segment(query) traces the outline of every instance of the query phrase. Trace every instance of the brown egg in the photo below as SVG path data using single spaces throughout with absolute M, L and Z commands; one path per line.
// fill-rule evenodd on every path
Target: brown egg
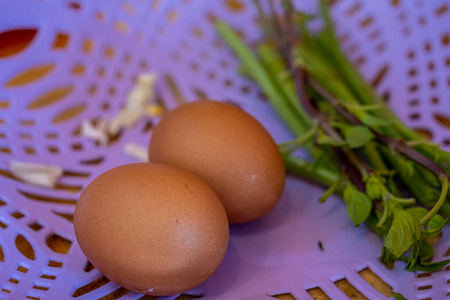
M 240 223 L 254 220 L 265 215 L 275 207 L 282 193 L 285 179 L 285 171 L 281 155 L 277 146 L 269 134 L 259 122 L 241 109 L 230 104 L 214 101 L 202 100 L 182 105 L 167 113 L 154 128 L 149 148 L 149 161 L 174 165 L 190 171 L 197 175 L 212 187 L 223 203 L 230 223 Z
M 226 213 L 219 199 L 211 188 L 196 176 L 189 172 L 176 167 L 152 163 L 137 163 L 118 167 L 104 173 L 91 182 L 82 193 L 76 207 L 74 220 L 76 237 L 83 252 L 93 265 L 108 278 L 125 288 L 142 293 L 160 296 L 177 294 L 190 290 L 209 278 L 218 267 L 224 256 L 228 245 L 229 231 Z

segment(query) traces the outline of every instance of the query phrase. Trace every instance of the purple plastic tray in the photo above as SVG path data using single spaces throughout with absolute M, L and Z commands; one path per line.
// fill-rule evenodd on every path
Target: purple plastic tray
M 101 147 L 76 133 L 81 120 L 113 116 L 123 103 L 138 74 L 150 70 L 159 74 L 158 90 L 168 109 L 185 100 L 189 101 L 205 96 L 218 100 L 233 101 L 252 114 L 266 127 L 278 143 L 293 138 L 255 85 L 237 75 L 237 62 L 212 29 L 211 20 L 220 17 L 242 32 L 248 41 L 254 41 L 259 34 L 255 24 L 256 13 L 251 1 L 235 0 L 206 1 L 196 0 L 177 1 L 55 0 L 2 0 L 0 4 L 0 169 L 7 170 L 11 159 L 62 166 L 67 171 L 60 181 L 62 185 L 71 186 L 76 190 L 41 188 L 0 175 L 0 299 L 72 299 L 76 290 L 102 276 L 97 270 L 85 271 L 87 261 L 76 242 L 72 223 L 63 217 L 72 215 L 80 190 L 99 174 L 115 166 L 136 161 L 122 153 L 124 145 L 131 141 L 146 146 L 151 134 L 144 119 L 108 147 Z M 191 293 L 204 295 L 204 299 L 274 299 L 269 296 L 288 292 L 298 299 L 311 299 L 306 290 L 319 286 L 331 299 L 349 299 L 333 282 L 344 278 L 369 299 L 386 299 L 358 274 L 367 267 L 408 299 L 445 299 L 450 291 L 447 269 L 431 274 L 418 274 L 403 270 L 405 264 L 397 263 L 394 270 L 387 270 L 378 260 L 383 242 L 364 226 L 355 228 L 347 217 L 344 204 L 338 197 L 332 197 L 323 205 L 316 201 L 324 190 L 293 177 L 288 177 L 283 198 L 274 212 L 256 222 L 231 227 L 231 242 L 223 264 L 210 279 Z M 345 51 L 404 121 L 413 127 L 426 132 L 448 149 L 450 144 L 449 118 L 450 57 L 449 2 L 444 0 L 373 1 L 338 0 L 331 7 Z M 114 299 L 113 293 L 124 295 L 119 299 L 139 299 L 143 295 L 125 292 L 111 282 L 76 298 L 83 299 Z M 29 37 L 29 42 L 13 56 L 2 55 L 1 44 L 7 30 L 10 36 L 21 34 Z M 34 68 L 43 68 L 47 74 L 25 84 L 10 84 L 13 78 Z M 53 235 L 72 243 L 68 253 L 56 253 L 46 243 Z M 436 260 L 446 256 L 450 241 L 447 227 L 436 249 Z M 315 10 L 316 1 L 304 0 L 298 4 L 309 13 Z M 16 244 L 25 242 L 33 249 L 23 254 L 17 249 Z M 71 116 L 68 120 L 58 121 L 63 114 Z M 319 240 L 325 250 L 319 249 Z

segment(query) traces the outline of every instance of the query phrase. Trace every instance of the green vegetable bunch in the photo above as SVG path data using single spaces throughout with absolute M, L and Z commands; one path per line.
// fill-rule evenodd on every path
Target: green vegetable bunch
M 242 74 L 257 82 L 265 93 L 275 109 L 297 138 L 279 146 L 288 171 L 304 176 L 329 187 L 319 201 L 323 202 L 333 193 L 340 194 L 347 206 L 347 214 L 356 226 L 365 222 L 385 241 L 380 260 L 390 268 L 396 260 L 406 261 L 408 270 L 435 271 L 448 264 L 450 260 L 430 262 L 434 251 L 429 239 L 438 236 L 450 217 L 449 186 L 450 154 L 442 150 L 436 145 L 426 140 L 403 123 L 378 96 L 347 59 L 340 49 L 326 5 L 322 0 L 320 16 L 309 16 L 295 10 L 290 1 L 284 0 L 279 14 L 274 3 L 268 0 L 269 13 L 264 10 L 261 2 L 254 0 L 260 14 L 260 23 L 265 37 L 253 49 L 246 45 L 233 29 L 221 21 L 217 23 L 217 30 L 241 61 Z M 313 35 L 309 29 L 310 22 L 319 18 L 325 23 L 321 31 Z M 309 152 L 311 160 L 304 160 L 295 155 L 295 150 L 303 147 Z

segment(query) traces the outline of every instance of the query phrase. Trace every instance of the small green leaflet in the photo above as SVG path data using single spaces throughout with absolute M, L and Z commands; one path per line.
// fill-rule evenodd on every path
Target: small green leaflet
M 387 248 L 397 257 L 398 257 L 409 248 L 420 235 L 420 229 L 417 220 L 411 214 L 404 210 L 399 209 L 394 212 L 393 222 L 390 229 L 386 237 L 384 245 Z
M 406 270 L 413 271 L 428 271 L 433 272 L 441 269 L 445 266 L 450 263 L 450 259 L 442 261 L 434 262 L 427 262 L 427 260 L 433 256 L 434 250 L 432 246 L 425 240 L 418 240 L 411 248 L 411 254 L 407 265 Z
M 404 159 L 398 159 L 399 167 L 399 168 L 403 174 L 407 176 L 409 178 L 414 175 L 415 171 L 415 165 L 412 161 Z
M 367 179 L 365 183 L 366 185 L 366 193 L 369 198 L 373 200 L 380 199 L 386 196 L 387 190 L 386 192 L 386 188 L 384 184 L 384 180 L 380 177 L 374 174 L 370 174 Z
M 395 300 L 409 300 L 402 295 L 402 294 L 394 292 L 392 292 L 392 294 Z
M 397 260 L 398 261 L 408 262 L 408 258 L 404 255 L 402 255 L 399 257 L 395 257 L 386 247 L 382 247 L 382 251 L 381 258 L 382 263 L 389 269 L 393 269 L 394 268 L 394 264 Z
M 428 223 L 428 228 L 426 228 L 426 231 L 421 232 L 422 236 L 422 238 L 429 238 L 436 235 L 440 233 L 442 229 L 447 223 L 448 219 L 445 219 L 441 216 L 437 214 L 432 217 Z M 428 212 L 429 211 L 422 207 L 414 207 L 406 210 L 409 213 L 415 218 L 417 222 L 421 222 L 420 221 Z
M 350 148 L 357 148 L 361 147 L 365 145 L 374 138 L 374 136 L 372 132 L 366 127 L 362 126 L 352 126 L 345 130 L 344 131 L 345 140 L 347 144 Z
M 428 263 L 424 262 L 421 260 L 416 262 L 414 266 L 406 268 L 407 270 L 412 271 L 423 271 L 432 272 L 437 271 L 441 269 L 450 263 L 450 259 L 445 260 L 433 263 Z
M 410 214 L 419 222 L 428 212 L 429 211 L 422 207 L 414 207 L 406 210 L 409 214 Z M 430 220 L 428 224 L 429 229 L 434 229 L 442 227 L 442 223 L 446 223 L 443 217 L 437 214 L 430 219 Z
M 349 217 L 356 226 L 363 222 L 369 217 L 372 207 L 372 203 L 370 199 L 362 192 L 358 190 L 355 186 L 351 184 L 347 184 L 343 194 L 343 198 L 347 206 L 347 213 Z
M 328 145 L 338 147 L 344 146 L 346 145 L 344 141 L 340 141 L 336 139 L 334 139 L 325 134 L 323 131 L 319 131 L 318 134 L 316 142 L 321 145 Z
M 391 120 L 387 120 L 376 117 L 364 112 L 360 112 L 357 114 L 363 124 L 367 126 L 387 126 L 392 124 L 393 123 Z

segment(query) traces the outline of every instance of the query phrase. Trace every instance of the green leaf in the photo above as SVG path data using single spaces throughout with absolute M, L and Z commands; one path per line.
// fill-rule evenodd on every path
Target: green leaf
M 399 158 L 398 160 L 399 166 L 399 170 L 405 177 L 410 178 L 415 174 L 415 166 L 414 162 L 408 159 Z
M 310 166 L 311 171 L 313 171 L 317 169 L 325 169 L 329 170 L 329 171 L 337 174 L 341 173 L 341 171 L 337 164 L 330 164 L 330 161 L 336 161 L 335 157 L 335 153 L 331 147 L 323 146 L 325 147 L 314 147 L 311 152 L 311 155 L 314 159 Z
M 416 220 L 411 214 L 403 210 L 399 209 L 394 212 L 394 215 L 391 227 L 385 239 L 384 246 L 390 250 L 397 258 L 406 251 L 415 241 L 420 235 L 420 231 L 419 224 Z
M 367 126 L 387 126 L 392 125 L 393 121 L 392 120 L 388 120 L 373 116 L 367 113 L 363 112 L 362 112 L 357 113 L 357 114 L 363 124 Z
M 426 231 L 422 231 L 422 235 L 421 239 L 429 238 L 434 236 L 440 233 L 443 228 L 447 224 L 448 218 L 448 217 L 444 219 L 443 217 L 437 214 L 432 217 L 428 223 L 428 228 L 426 228 Z M 429 211 L 422 207 L 414 207 L 406 210 L 409 213 L 415 218 L 417 222 L 421 222 L 420 221 L 428 212 Z
M 410 268 L 407 270 L 414 271 L 427 271 L 432 272 L 437 271 L 444 267 L 450 263 L 450 259 L 448 259 L 443 261 L 432 263 L 428 263 L 420 262 L 411 268 Z
M 404 269 L 411 271 L 436 271 L 442 268 L 447 265 L 450 261 L 450 259 L 442 261 L 436 262 L 427 262 L 427 260 L 431 258 L 434 254 L 434 250 L 432 246 L 425 240 L 418 240 L 411 248 L 411 255 L 408 261 L 407 267 Z
M 411 246 L 410 256 L 408 260 L 407 265 L 405 269 L 408 269 L 417 265 L 418 261 L 420 261 L 420 257 L 419 259 L 421 248 L 421 242 L 423 241 L 418 241 Z
M 343 194 L 343 198 L 347 206 L 347 214 L 356 226 L 363 222 L 369 217 L 372 207 L 372 203 L 370 199 L 364 193 L 360 191 L 352 184 L 347 184 L 344 190 Z
M 380 199 L 386 196 L 387 192 L 386 188 L 384 184 L 384 180 L 380 177 L 374 174 L 370 174 L 372 175 L 369 175 L 365 183 L 366 185 L 366 193 L 368 197 L 372 200 Z
M 366 105 L 361 105 L 357 103 L 346 103 L 346 107 L 351 107 L 351 109 L 355 110 L 364 111 L 368 111 L 379 110 L 383 108 L 383 105 L 379 103 L 378 104 Z
M 417 165 L 416 164 L 415 172 L 421 177 L 423 181 L 429 183 L 430 186 L 433 187 L 440 189 L 441 185 L 441 183 L 437 177 L 432 173 L 428 170 L 421 166 Z
M 402 294 L 394 292 L 392 292 L 392 294 L 395 300 L 409 300 L 402 295 Z
M 437 262 L 425 262 L 433 256 L 434 252 L 433 247 L 425 240 L 421 240 L 416 243 L 416 250 L 414 251 L 418 253 L 412 253 L 411 255 L 415 254 L 417 256 L 417 260 L 413 263 L 408 263 L 406 269 L 410 271 L 437 271 L 445 266 L 450 263 L 450 259 L 445 260 Z
M 421 240 L 420 243 L 418 243 L 420 246 L 420 251 L 419 255 L 420 259 L 421 262 L 425 262 L 428 259 L 432 258 L 434 254 L 434 250 L 432 246 L 430 245 L 428 241 L 424 240 Z
M 422 207 L 414 207 L 406 210 L 409 214 L 410 214 L 419 222 L 428 212 L 428 210 Z M 430 220 L 428 224 L 429 228 L 429 229 L 433 229 L 441 227 L 444 222 L 445 224 L 445 219 L 441 216 L 437 214 L 430 219 Z
M 395 260 L 396 261 L 400 261 L 407 262 L 408 260 L 408 258 L 404 255 L 402 255 L 399 257 L 394 256 L 386 247 L 383 247 L 382 250 L 381 258 L 380 259 L 383 264 L 389 269 L 393 269 Z
M 337 147 L 341 147 L 346 145 L 347 144 L 343 141 L 339 141 L 341 140 L 334 139 L 325 134 L 324 132 L 320 130 L 318 133 L 316 142 L 321 145 L 328 145 Z
M 362 126 L 352 126 L 345 130 L 344 131 L 345 140 L 347 144 L 350 148 L 357 148 L 361 147 L 365 145 L 374 138 L 374 136 L 372 132 L 366 127 Z

